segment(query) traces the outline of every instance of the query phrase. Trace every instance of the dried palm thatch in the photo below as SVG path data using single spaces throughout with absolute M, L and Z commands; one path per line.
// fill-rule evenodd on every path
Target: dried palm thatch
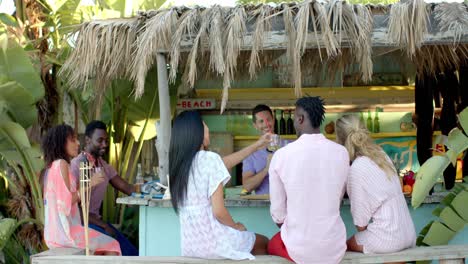
M 223 89 L 221 107 L 221 112 L 223 112 L 228 100 L 228 90 L 231 85 L 232 76 L 233 78 L 237 65 L 237 59 L 239 54 L 241 50 L 241 46 L 243 42 L 243 35 L 246 28 L 246 14 L 245 10 L 243 6 L 238 6 L 232 10 L 227 19 L 226 31 L 225 40 L 225 69 L 223 81 Z
M 301 58 L 306 49 L 314 48 L 319 51 L 318 55 L 323 62 L 338 55 L 341 48 L 341 32 L 350 38 L 356 53 L 357 61 L 367 64 L 370 60 L 370 51 L 367 37 L 372 20 L 359 8 L 356 13 L 352 6 L 335 0 L 332 5 L 323 4 L 315 0 L 309 0 L 299 4 L 283 4 L 278 9 L 265 4 L 254 7 L 238 6 L 234 8 L 215 6 L 211 8 L 174 8 L 140 13 L 138 17 L 124 20 L 95 21 L 83 24 L 80 29 L 76 49 L 62 69 L 71 86 L 76 87 L 85 86 L 90 79 L 94 79 L 98 89 L 102 91 L 113 79 L 129 77 L 135 81 L 136 96 L 142 96 L 146 74 L 154 62 L 154 54 L 160 50 L 170 51 L 170 80 L 174 81 L 178 71 L 184 68 L 184 75 L 190 88 L 194 86 L 197 79 L 197 73 L 210 71 L 223 76 L 223 102 L 227 101 L 228 90 L 237 70 L 238 59 L 245 36 L 250 34 L 252 38 L 252 45 L 250 49 L 248 68 L 250 77 L 254 78 L 261 65 L 260 53 L 263 57 L 263 41 L 271 30 L 270 20 L 273 16 L 282 15 L 286 34 L 290 44 L 287 49 L 288 61 L 291 62 L 296 94 L 300 96 L 301 82 Z M 253 29 L 249 32 L 246 25 L 253 21 Z M 97 95 L 97 103 L 103 98 Z M 209 67 L 203 67 L 207 61 Z M 363 73 L 364 78 L 370 74 Z
M 177 8 L 172 8 L 170 9 L 158 11 L 155 15 L 146 21 L 142 27 L 135 44 L 137 48 L 135 57 L 133 61 L 133 66 L 132 79 L 136 81 L 136 96 L 139 97 L 144 93 L 144 86 L 147 72 L 155 62 L 155 55 L 157 50 L 170 50 L 174 33 L 178 18 L 178 12 Z
M 196 8 L 184 13 L 179 19 L 177 29 L 174 35 L 172 40 L 171 55 L 172 60 L 170 62 L 171 67 L 169 77 L 171 82 L 175 81 L 179 63 L 180 59 L 180 52 L 181 54 L 180 44 L 182 41 L 184 36 L 188 36 L 190 38 L 195 35 L 199 26 L 200 16 L 200 12 L 201 12 L 200 8 Z
M 265 32 L 270 31 L 271 26 L 270 22 L 271 16 L 274 11 L 274 8 L 268 5 L 261 5 L 252 12 L 252 19 L 256 19 L 255 24 L 255 29 L 253 33 L 252 49 L 251 52 L 249 66 L 249 74 L 251 79 L 255 79 L 257 70 L 260 64 L 260 60 L 259 53 L 263 46 L 263 41 L 265 37 Z
M 439 23 L 441 32 L 448 31 L 452 31 L 454 44 L 458 43 L 461 38 L 463 31 L 468 29 L 468 16 L 467 7 L 457 3 L 441 3 L 434 8 L 434 14 L 436 21 Z
M 371 35 L 373 19 L 369 9 L 362 5 L 357 5 L 353 6 L 345 2 L 337 1 L 332 1 L 330 4 L 330 8 L 329 17 L 332 17 L 332 29 L 339 35 L 338 40 L 339 46 L 342 42 L 342 34 L 345 34 L 352 48 L 351 50 L 354 54 L 355 60 L 360 66 L 363 81 L 367 82 L 371 80 L 373 71 L 372 68 L 373 64 L 371 58 L 372 54 Z
M 419 76 L 423 76 L 424 74 L 431 75 L 436 75 L 437 73 L 444 72 L 447 70 L 459 69 L 461 64 L 468 58 L 468 44 L 461 44 L 456 46 L 450 45 L 432 45 L 424 46 L 419 50 L 416 53 L 413 59 L 414 64 L 416 65 L 417 73 Z
M 393 5 L 390 10 L 388 32 L 389 39 L 400 47 L 406 49 L 408 56 L 412 57 L 421 46 L 423 42 L 425 34 L 428 32 L 428 9 L 424 0 L 413 0 L 405 2 L 399 2 Z
M 80 27 L 77 41 L 74 50 L 61 69 L 60 74 L 66 78 L 71 87 L 77 87 L 84 88 L 90 79 L 96 79 L 97 89 L 104 90 L 114 78 L 129 77 L 131 69 L 129 66 L 132 60 L 133 45 L 136 39 L 136 32 L 140 24 L 138 18 L 131 19 L 117 19 L 100 21 L 96 21 L 85 23 Z
M 216 5 L 210 8 L 192 8 L 180 7 L 139 13 L 136 18 L 89 22 L 81 26 L 75 51 L 65 64 L 62 70 L 73 87 L 85 87 L 90 79 L 97 84 L 97 103 L 106 86 L 114 79 L 129 77 L 135 81 L 136 96 L 142 96 L 147 72 L 153 65 L 156 52 L 169 54 L 170 81 L 174 82 L 178 73 L 182 73 L 183 82 L 178 94 L 190 92 L 200 76 L 211 76 L 223 78 L 223 94 L 221 110 L 224 110 L 228 97 L 228 91 L 237 74 L 246 72 L 251 79 L 255 77 L 259 68 L 267 64 L 272 64 L 279 55 L 285 54 L 296 96 L 301 96 L 303 74 L 314 74 L 310 69 L 322 72 L 325 67 L 330 77 L 347 68 L 349 63 L 358 65 L 361 79 L 366 83 L 372 78 L 372 40 L 374 25 L 373 15 L 390 12 L 387 35 L 392 42 L 416 62 L 427 61 L 423 68 L 431 71 L 447 64 L 446 60 L 456 64 L 464 47 L 422 47 L 428 28 L 428 7 L 423 0 L 412 0 L 389 6 L 372 6 L 352 5 L 340 0 L 322 3 L 317 0 L 307 0 L 300 3 L 288 3 L 274 7 L 269 5 L 226 7 Z M 441 27 L 453 33 L 455 42 L 466 35 L 467 8 L 461 4 L 440 4 L 435 10 L 436 18 Z M 436 49 L 443 49 L 447 57 L 440 57 L 434 53 Z M 458 14 L 456 21 L 449 19 Z
M 301 74 L 300 69 L 296 69 L 300 62 L 300 58 L 297 52 L 295 52 L 296 34 L 294 23 L 294 16 L 293 9 L 287 4 L 283 4 L 283 21 L 285 28 L 285 32 L 288 37 L 288 43 L 286 53 L 286 58 L 288 62 L 288 65 L 293 65 L 290 67 L 291 77 L 292 80 L 301 79 Z M 295 91 L 296 95 L 299 91 Z
M 197 78 L 197 63 L 207 50 L 205 43 L 208 43 L 209 49 L 209 67 L 205 67 L 221 75 L 225 73 L 225 66 L 223 38 L 223 33 L 222 29 L 224 26 L 224 21 L 227 10 L 219 6 L 214 6 L 213 8 L 205 10 L 201 15 L 202 18 L 206 18 L 201 21 L 199 29 L 193 42 L 193 45 L 188 55 L 187 64 L 185 70 L 188 71 L 184 74 L 191 89 L 194 85 Z M 171 56 L 171 61 L 175 61 L 177 59 Z

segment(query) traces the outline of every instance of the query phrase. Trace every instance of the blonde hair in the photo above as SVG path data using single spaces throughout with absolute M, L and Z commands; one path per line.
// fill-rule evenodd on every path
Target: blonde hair
M 348 151 L 351 161 L 353 161 L 360 156 L 365 156 L 371 159 L 386 173 L 389 178 L 396 174 L 396 170 L 395 168 L 381 147 L 374 143 L 367 129 L 357 116 L 353 115 L 344 115 L 336 121 L 336 134 L 338 143 L 345 146 Z

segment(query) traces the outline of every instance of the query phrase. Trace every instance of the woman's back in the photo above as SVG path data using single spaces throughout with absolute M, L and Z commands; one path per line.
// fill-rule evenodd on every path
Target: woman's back
M 363 227 L 367 226 L 367 230 L 356 234 L 356 239 L 359 245 L 364 245 L 364 253 L 382 253 L 398 251 L 415 245 L 416 234 L 406 201 L 403 195 L 399 179 L 395 173 L 389 177 L 386 172 L 379 167 L 374 161 L 367 157 L 362 156 L 355 159 L 352 165 L 347 188 L 351 203 L 351 211 L 355 225 Z
M 182 255 L 194 257 L 214 259 L 218 258 L 241 259 L 252 259 L 253 257 L 249 252 L 251 251 L 255 241 L 255 237 L 254 233 L 246 231 L 240 231 L 224 225 L 219 222 L 214 216 L 211 203 L 211 197 L 220 184 L 225 184 L 230 180 L 230 175 L 225 166 L 220 156 L 212 152 L 202 151 L 198 152 L 193 161 L 187 188 L 186 198 L 179 210 L 179 214 L 181 226 L 181 241 Z

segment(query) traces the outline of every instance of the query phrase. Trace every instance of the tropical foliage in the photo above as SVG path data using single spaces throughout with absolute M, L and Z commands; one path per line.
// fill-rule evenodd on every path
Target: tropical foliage
M 157 109 L 154 96 L 149 97 L 149 103 L 141 101 L 137 103 L 130 99 L 130 83 L 126 81 L 125 91 L 119 91 L 118 86 L 111 88 L 106 96 L 108 103 L 114 106 L 113 110 L 102 110 L 104 106 L 95 104 L 86 92 L 70 91 L 57 73 L 73 48 L 75 35 L 74 30 L 79 23 L 94 18 L 120 17 L 134 15 L 137 9 L 156 8 L 164 2 L 160 0 L 137 1 L 125 0 L 100 0 L 94 5 L 84 5 L 81 0 L 33 0 L 29 1 L 15 0 L 15 15 L 0 13 L 0 112 L 0 175 L 5 182 L 3 190 L 8 192 L 5 214 L 9 217 L 0 222 L 0 244 L 8 263 L 29 263 L 28 255 L 45 248 L 42 237 L 43 213 L 42 191 L 39 182 L 39 173 L 43 167 L 40 151 L 37 144 L 41 136 L 49 127 L 64 121 L 63 112 L 64 97 L 70 95 L 82 113 L 99 112 L 114 113 L 115 107 L 129 110 L 130 120 L 139 120 L 141 123 L 130 121 L 133 126 L 124 125 L 135 135 L 134 143 L 150 137 L 149 133 L 141 132 L 151 130 L 156 112 L 151 109 Z M 103 115 L 103 119 L 115 129 L 115 123 L 121 124 L 126 123 L 116 119 L 117 115 Z M 114 163 L 130 163 L 127 157 L 118 156 L 120 160 Z M 129 137 L 123 132 L 124 137 L 117 140 L 122 145 L 128 145 L 124 139 Z M 114 210 L 115 204 L 108 203 L 109 211 Z M 136 118 L 133 109 L 138 109 L 140 116 Z M 150 129 L 134 129 L 140 125 Z M 88 121 L 87 114 L 82 114 L 84 121 Z M 136 167 L 133 158 L 130 168 Z M 118 97 L 113 97 L 115 93 L 119 93 Z M 150 84 L 156 89 L 156 84 Z M 83 102 L 90 103 L 83 106 Z M 143 104 L 138 108 L 134 107 Z
M 468 176 L 463 183 L 458 183 L 448 195 L 444 199 L 441 204 L 442 206 L 436 209 L 433 213 L 438 219 L 429 223 L 420 233 L 418 240 L 418 245 L 443 245 L 448 243 L 459 231 L 463 229 L 468 222 L 468 186 Z M 455 128 L 449 133 L 447 146 L 449 150 L 442 155 L 435 156 L 426 161 L 418 171 L 412 195 L 412 205 L 416 208 L 420 206 L 422 202 L 436 182 L 450 163 L 455 163 L 459 155 L 468 149 L 468 138 L 467 134 L 468 128 L 468 108 L 465 108 L 459 115 L 459 120 L 460 128 Z
M 3 160 L 0 173 L 7 184 L 10 195 L 7 205 L 7 210 L 11 218 L 4 219 L 0 225 L 5 228 L 0 240 L 0 245 L 5 248 L 6 257 L 13 263 L 24 256 L 17 255 L 18 249 L 12 250 L 11 246 L 17 245 L 16 236 L 22 243 L 28 252 L 34 252 L 43 248 L 41 232 L 44 218 L 42 193 L 39 181 L 39 174 L 43 166 L 38 146 L 30 144 L 25 128 L 31 127 L 37 120 L 36 104 L 44 97 L 44 89 L 37 70 L 33 66 L 25 51 L 14 39 L 9 39 L 5 33 L 0 38 L 0 151 L 0 155 Z M 18 227 L 22 227 L 14 237 L 13 235 Z M 22 219 L 17 224 L 16 219 Z

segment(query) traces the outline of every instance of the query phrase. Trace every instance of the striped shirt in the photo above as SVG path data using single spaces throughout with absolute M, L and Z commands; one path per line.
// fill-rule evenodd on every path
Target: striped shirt
M 364 253 L 385 253 L 396 252 L 415 245 L 416 237 L 414 225 L 410 215 L 406 201 L 402 192 L 399 179 L 396 174 L 389 178 L 383 170 L 373 161 L 367 157 L 358 157 L 352 164 L 350 174 L 348 179 L 347 192 L 350 199 L 353 221 L 356 226 L 367 227 L 365 231 L 356 233 L 355 237 L 358 244 L 362 245 L 364 249 Z

